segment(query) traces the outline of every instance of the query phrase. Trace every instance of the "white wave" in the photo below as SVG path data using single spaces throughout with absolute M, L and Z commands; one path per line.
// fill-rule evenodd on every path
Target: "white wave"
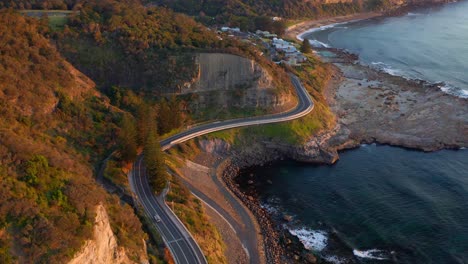
M 293 235 L 298 237 L 305 247 L 307 249 L 315 251 L 322 251 L 327 245 L 328 239 L 327 234 L 325 231 L 317 230 L 312 230 L 304 228 L 301 228 L 297 229 L 289 229 L 289 232 Z
M 342 259 L 336 256 L 323 256 L 324 259 L 329 262 L 336 264 L 344 264 L 348 262 L 344 259 Z
M 468 90 L 463 89 L 455 87 L 451 85 L 447 84 L 444 84 L 439 86 L 440 90 L 448 94 L 454 95 L 454 96 L 462 98 L 468 98 Z
M 313 39 L 309 39 L 309 42 L 312 46 L 317 47 L 321 47 L 330 48 L 330 45 L 327 44 L 317 40 Z
M 354 20 L 345 22 L 336 23 L 325 25 L 319 27 L 311 28 L 307 30 L 302 32 L 295 37 L 299 40 L 302 41 L 304 40 L 303 36 L 307 34 L 319 31 L 321 31 L 343 25 L 355 22 L 362 20 L 363 19 L 358 19 Z M 349 27 L 338 27 L 341 28 L 346 29 Z
M 399 76 L 404 78 L 407 79 L 407 78 L 403 73 L 401 70 L 395 69 L 388 65 L 382 62 L 371 62 L 371 65 L 378 69 L 393 76 Z
M 384 251 L 376 249 L 367 250 L 363 251 L 355 249 L 354 248 L 353 253 L 354 255 L 358 257 L 363 258 L 379 260 L 385 260 L 388 258 L 383 257 Z
M 457 97 L 464 98 L 468 99 L 468 90 L 459 88 L 444 82 L 437 82 L 433 84 L 441 84 L 437 86 L 442 90 L 440 91 L 442 91 L 446 93 Z M 403 71 L 398 69 L 395 69 L 388 65 L 382 62 L 371 62 L 371 66 L 372 66 L 377 69 L 387 73 L 393 76 L 398 76 L 408 80 L 411 80 L 411 78 L 405 75 Z M 412 79 L 415 80 L 421 80 L 419 79 Z
M 422 14 L 409 12 L 407 15 L 410 16 L 418 16 Z
M 275 214 L 279 212 L 279 209 L 276 207 L 270 204 L 265 203 L 261 203 L 263 204 L 259 205 L 269 213 L 271 214 Z
M 383 71 L 393 76 L 402 76 L 401 73 L 401 71 L 399 70 L 394 69 L 390 67 L 386 67 L 382 68 Z

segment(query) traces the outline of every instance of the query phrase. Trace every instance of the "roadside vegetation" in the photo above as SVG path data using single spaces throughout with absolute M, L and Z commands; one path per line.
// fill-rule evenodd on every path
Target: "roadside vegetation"
M 334 116 L 327 104 L 323 94 L 323 89 L 325 89 L 331 77 L 331 72 L 329 66 L 321 61 L 312 54 L 305 54 L 309 60 L 298 67 L 287 67 L 289 71 L 297 75 L 313 99 L 314 103 L 314 110 L 308 115 L 299 119 L 283 123 L 271 124 L 226 130 L 212 133 L 204 136 L 208 138 L 220 138 L 231 144 L 246 144 L 250 140 L 257 140 L 261 138 L 279 142 L 298 145 L 304 143 L 319 132 L 324 130 L 334 128 L 336 120 Z
M 96 169 L 109 154 L 113 153 L 103 176 L 128 190 L 126 172 L 140 152 L 144 151 L 151 182 L 157 194 L 165 187 L 167 180 L 171 180 L 170 200 L 176 213 L 194 234 L 211 263 L 225 263 L 223 243 L 216 228 L 209 223 L 202 206 L 177 179 L 167 174 L 165 165 L 172 162 L 160 149 L 158 138 L 172 134 L 195 122 L 266 114 L 266 109 L 206 109 L 195 113 L 190 110 L 188 101 L 197 99 L 176 96 L 184 83 L 193 79 L 196 73 L 193 53 L 198 52 L 225 52 L 253 59 L 272 75 L 278 93 L 290 92 L 292 87 L 285 70 L 262 56 L 258 49 L 235 39 L 220 39 L 217 34 L 187 16 L 159 7 L 145 7 L 135 0 L 43 1 L 0 1 L 0 6 L 18 9 L 61 9 L 75 12 L 53 11 L 38 12 L 44 14 L 31 18 L 9 10 L 0 10 L 0 116 L 0 242 L 0 263 L 25 262 L 63 263 L 70 259 L 92 234 L 96 206 L 103 202 L 109 214 L 112 228 L 120 245 L 126 247 L 130 257 L 135 260 L 142 254 L 143 244 L 148 238 L 132 208 L 121 204 L 118 198 L 107 193 L 95 182 Z M 315 111 L 303 119 L 287 123 L 231 130 L 211 134 L 206 137 L 220 137 L 235 144 L 242 138 L 265 138 L 297 144 L 303 142 L 319 131 L 333 126 L 334 120 L 325 103 L 321 91 L 329 77 L 327 68 L 311 55 L 310 62 L 297 69 L 288 69 L 300 77 L 315 100 Z M 284 26 L 254 14 L 257 18 L 252 21 L 245 21 L 247 27 L 256 26 L 273 30 L 283 30 Z M 161 248 L 149 245 L 151 263 L 160 263 L 166 254 Z M 192 156 L 195 150 L 187 143 L 176 150 Z M 238 7 L 228 5 L 220 14 L 224 16 Z M 233 23 L 243 23 L 242 13 Z
M 226 246 L 219 232 L 216 228 L 210 221 L 206 214 L 201 201 L 197 198 L 191 195 L 190 191 L 180 181 L 177 177 L 173 177 L 171 181 L 170 190 L 167 197 L 167 202 L 169 206 L 184 224 L 194 237 L 197 242 L 204 253 L 209 264 L 221 264 L 228 263 L 224 254 Z M 177 173 L 176 165 L 172 162 L 175 157 L 171 157 L 170 167 L 173 173 Z
M 0 195 L 0 263 L 22 262 L 63 263 L 70 259 L 92 235 L 94 225 L 96 205 L 102 203 L 109 212 L 112 228 L 120 244 L 126 246 L 130 258 L 139 259 L 146 235 L 141 228 L 141 224 L 128 206 L 121 206 L 117 198 L 106 193 L 94 180 L 93 169 L 105 155 L 110 146 L 115 144 L 114 135 L 118 129 L 120 113 L 110 108 L 104 97 L 95 90 L 93 82 L 72 68 L 60 55 L 43 35 L 49 30 L 40 20 L 25 17 L 11 11 L 0 11 L 0 42 L 2 46 L 0 57 Z

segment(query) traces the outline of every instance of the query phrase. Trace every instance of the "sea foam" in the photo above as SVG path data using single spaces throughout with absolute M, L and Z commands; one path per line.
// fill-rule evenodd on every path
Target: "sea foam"
M 289 229 L 289 232 L 293 235 L 298 237 L 301 242 L 302 242 L 306 249 L 316 251 L 321 251 L 327 246 L 328 238 L 327 234 L 325 231 L 317 230 L 312 230 L 305 228 L 300 228 L 298 229 Z
M 314 32 L 321 31 L 343 25 L 350 23 L 359 21 L 360 19 L 356 20 L 354 20 L 345 22 L 335 23 L 313 28 L 311 28 L 297 35 L 296 38 L 301 41 L 303 41 L 306 34 L 309 34 Z M 338 27 L 341 28 L 345 29 L 348 27 Z
M 441 90 L 442 91 L 448 94 L 449 94 L 462 98 L 468 98 L 468 90 L 466 90 L 452 86 L 452 85 L 444 83 L 444 84 L 439 86 L 439 87 Z
M 338 264 L 344 264 L 349 262 L 345 259 L 340 258 L 337 256 L 323 256 L 323 258 L 327 261 L 331 263 Z
M 363 251 L 355 249 L 354 248 L 353 253 L 354 255 L 361 258 L 371 259 L 378 260 L 385 260 L 388 258 L 384 257 L 385 252 L 381 250 L 375 249 L 367 250 Z

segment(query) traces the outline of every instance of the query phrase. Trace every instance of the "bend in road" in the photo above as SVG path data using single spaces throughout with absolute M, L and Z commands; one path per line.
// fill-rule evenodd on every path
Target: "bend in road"
M 199 263 L 203 264 L 207 263 L 202 251 L 191 235 L 165 203 L 165 194 L 157 197 L 151 191 L 146 174 L 146 170 L 142 162 L 142 156 L 140 156 L 134 164 L 130 178 L 131 187 L 150 219 L 152 223 L 159 231 L 165 243 L 170 250 L 176 263 L 180 264 L 191 263 L 189 264 Z M 196 137 L 214 132 L 233 128 L 290 121 L 304 116 L 311 112 L 314 108 L 314 104 L 308 93 L 297 76 L 290 74 L 291 80 L 295 88 L 298 98 L 298 105 L 292 110 L 287 112 L 265 116 L 223 121 L 206 124 L 195 127 L 165 139 L 161 141 L 161 146 L 164 151 L 171 147 Z M 259 259 L 258 252 L 250 252 L 250 263 L 256 263 Z M 157 221 L 155 217 L 157 214 L 162 221 Z

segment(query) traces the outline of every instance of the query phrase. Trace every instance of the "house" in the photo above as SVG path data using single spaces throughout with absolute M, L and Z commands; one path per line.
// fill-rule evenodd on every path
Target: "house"
M 307 61 L 307 57 L 302 54 L 301 52 L 297 51 L 295 52 L 289 52 L 285 53 L 285 58 L 290 59 L 290 58 L 294 58 L 294 59 L 297 63 L 301 63 Z
M 264 37 L 266 38 L 273 39 L 271 38 L 276 38 L 277 36 L 277 34 L 269 33 L 268 34 L 264 34 Z
M 223 27 L 221 29 L 222 32 L 240 32 L 240 28 L 236 27 L 237 28 Z
M 297 59 L 294 57 L 288 57 L 287 59 L 286 57 L 284 61 L 283 59 L 283 62 L 289 64 L 287 65 L 295 66 L 299 66 Z
M 266 38 L 277 38 L 277 34 L 270 33 L 269 31 L 264 31 L 258 30 L 257 29 L 256 34 Z

